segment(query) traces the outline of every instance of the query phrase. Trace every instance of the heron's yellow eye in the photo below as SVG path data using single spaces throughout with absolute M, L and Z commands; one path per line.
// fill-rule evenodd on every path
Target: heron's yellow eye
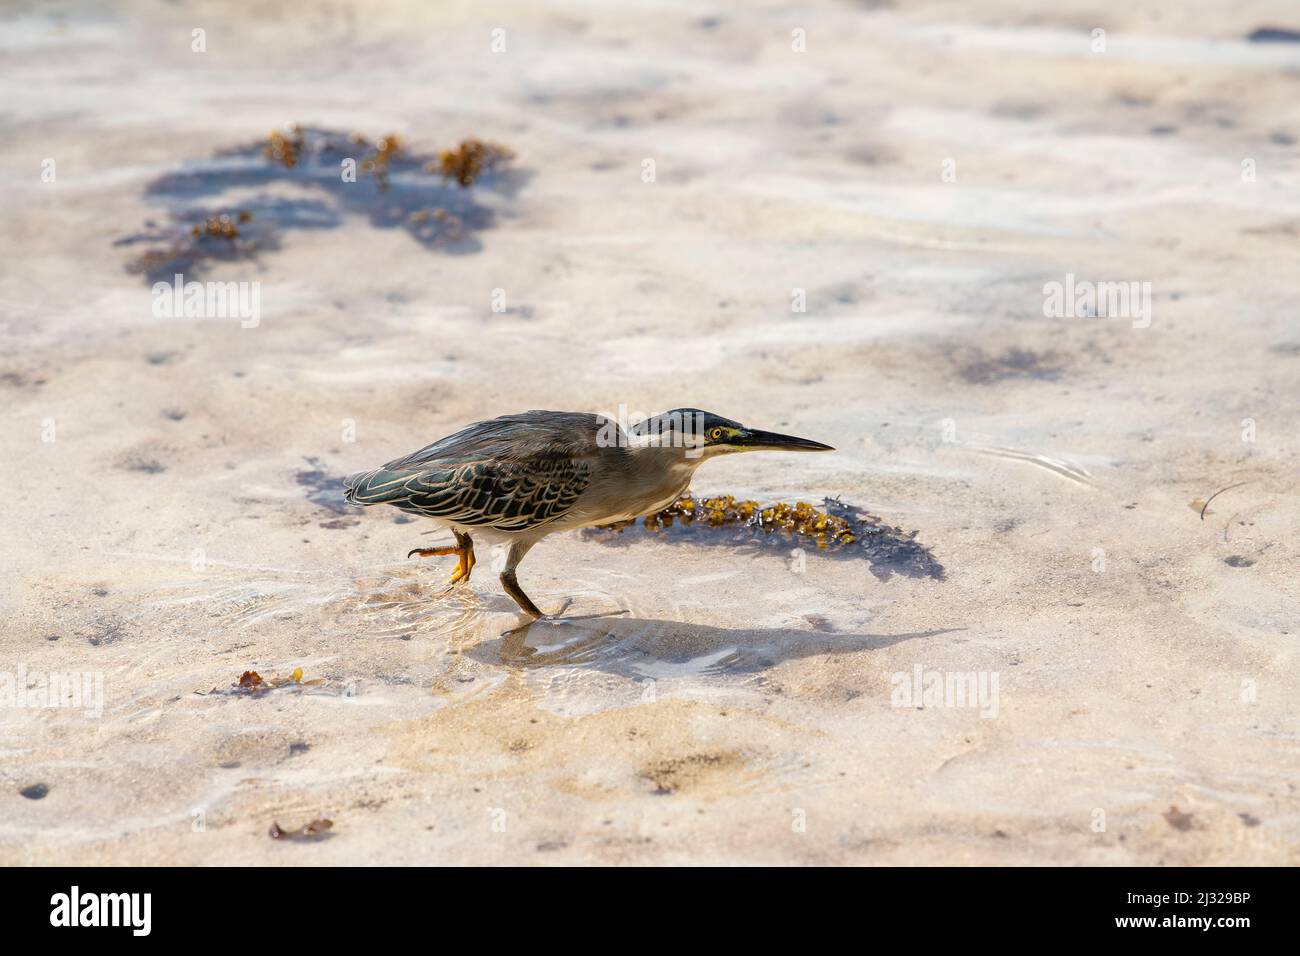
M 709 436 L 711 440 L 716 441 L 720 440 L 723 434 L 723 429 L 719 427 L 715 427 L 711 431 Z

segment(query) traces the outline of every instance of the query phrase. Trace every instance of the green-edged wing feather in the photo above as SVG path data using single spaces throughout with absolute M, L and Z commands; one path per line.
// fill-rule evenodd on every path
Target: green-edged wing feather
M 525 463 L 474 462 L 447 469 L 438 468 L 401 473 L 381 469 L 354 477 L 358 480 L 348 491 L 348 500 L 361 504 L 387 503 L 406 511 L 469 526 L 489 526 L 505 531 L 520 531 L 552 520 L 566 513 L 590 483 L 591 466 L 586 462 L 563 460 Z
M 590 483 L 596 449 L 596 433 L 606 421 L 590 414 L 530 412 L 474 424 L 409 456 L 347 479 L 347 500 L 362 505 L 387 503 L 406 511 L 466 526 L 488 526 L 504 531 L 521 531 L 556 519 L 567 513 Z

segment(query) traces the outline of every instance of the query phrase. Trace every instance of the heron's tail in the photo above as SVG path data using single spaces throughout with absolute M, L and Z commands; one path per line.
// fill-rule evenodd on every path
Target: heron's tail
M 381 468 L 351 475 L 344 479 L 344 497 L 347 502 L 359 505 L 368 505 L 395 502 L 409 497 L 410 492 L 406 485 L 413 475 L 409 472 L 395 472 Z
M 350 503 L 359 503 L 356 499 L 356 490 L 362 483 L 369 473 L 358 473 L 345 477 L 343 481 L 344 487 L 344 500 Z

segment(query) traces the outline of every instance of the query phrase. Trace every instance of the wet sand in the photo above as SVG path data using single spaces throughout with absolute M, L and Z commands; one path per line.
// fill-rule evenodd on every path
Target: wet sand
M 1288 4 L 1111 5 L 1059 4 L 1035 13 L 984 4 L 645 5 L 608 12 L 586 4 L 350 6 L 68 6 L 63 13 L 7 11 L 0 31 L 5 227 L 0 239 L 0 398 L 8 515 L 1 544 L 0 672 L 102 674 L 103 712 L 0 706 L 0 864 L 400 863 L 1271 864 L 1300 862 L 1296 440 L 1300 423 L 1300 328 L 1294 314 L 1300 228 L 1300 43 L 1249 41 L 1258 27 L 1300 27 Z M 703 466 L 693 489 L 772 502 L 839 498 L 902 530 L 929 558 L 919 567 L 669 531 L 554 536 L 531 552 L 519 580 L 545 610 L 573 597 L 566 621 L 525 630 L 484 555 L 470 587 L 442 593 L 453 559 L 404 560 L 427 528 L 392 511 L 346 507 L 337 482 L 486 416 L 537 407 L 617 413 L 620 405 L 650 413 L 686 404 L 837 446 L 836 455 L 742 455 Z M 322 166 L 273 167 L 254 145 L 292 123 L 371 138 L 396 133 L 408 154 L 430 157 L 470 136 L 510 146 L 510 167 L 464 191 L 411 164 L 381 193 L 366 176 L 345 187 Z M 201 280 L 260 283 L 260 319 L 155 316 L 150 276 L 130 264 L 212 214 L 242 209 L 256 250 L 194 264 Z M 1151 319 L 1044 316 L 1045 285 L 1067 279 L 1151 283 Z M 979 705 L 906 696 L 931 676 L 971 675 L 994 695 Z M 298 667 L 305 679 L 255 696 L 231 688 L 245 670 L 282 678 Z M 285 843 L 265 834 L 330 818 L 326 839 Z M 424 208 L 449 210 L 458 228 L 429 235 Z

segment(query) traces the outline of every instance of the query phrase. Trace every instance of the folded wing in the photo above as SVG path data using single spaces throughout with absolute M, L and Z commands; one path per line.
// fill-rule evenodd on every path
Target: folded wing
M 597 451 L 596 435 L 605 420 L 596 416 L 571 413 L 529 412 L 474 424 L 419 451 L 374 470 L 353 475 L 346 480 L 346 500 L 363 505 L 386 503 L 402 510 L 467 526 L 488 526 L 504 531 L 522 531 L 554 520 L 567 513 L 590 484 Z

